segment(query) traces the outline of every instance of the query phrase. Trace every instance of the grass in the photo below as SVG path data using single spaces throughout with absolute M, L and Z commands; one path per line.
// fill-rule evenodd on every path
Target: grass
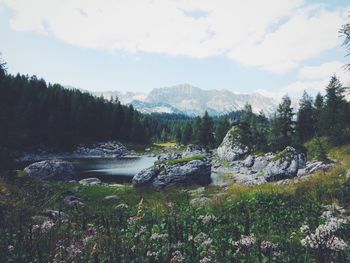
M 350 197 L 350 182 L 346 174 L 350 166 L 350 145 L 330 150 L 329 155 L 341 161 L 330 172 L 320 172 L 305 180 L 285 185 L 269 184 L 249 186 L 232 183 L 225 192 L 220 187 L 208 186 L 204 192 L 199 192 L 194 195 L 187 189 L 182 188 L 160 191 L 134 189 L 127 185 L 110 185 L 82 186 L 77 184 L 57 183 L 42 184 L 24 176 L 15 176 L 11 178 L 0 178 L 0 262 L 170 262 L 174 252 L 178 251 L 184 258 L 182 262 L 198 262 L 205 257 L 210 258 L 212 262 L 323 262 L 316 258 L 317 250 L 303 247 L 300 242 L 301 236 L 299 229 L 303 224 L 308 224 L 314 230 L 323 220 L 319 218 L 323 210 L 323 205 L 337 203 L 349 211 Z M 254 234 L 257 240 L 257 244 L 263 240 L 274 242 L 282 252 L 281 256 L 276 258 L 258 249 L 256 245 L 250 248 L 245 248 L 236 253 L 232 243 L 239 240 L 243 234 Z M 57 209 L 65 212 L 68 216 L 67 221 L 54 221 L 55 225 L 48 232 L 33 231 L 35 223 L 31 217 L 37 215 L 44 215 L 46 209 Z M 341 252 L 328 251 L 329 262 L 350 262 L 350 252 L 348 248 Z M 84 207 L 68 207 L 61 201 L 67 194 L 72 194 L 80 198 L 85 203 Z M 346 227 L 339 235 L 349 244 L 350 240 L 350 228 Z M 203 205 L 193 206 L 191 200 L 204 197 L 209 199 Z M 120 200 L 107 203 L 102 199 L 108 195 L 118 195 Z M 73 254 L 72 247 L 79 249 L 79 253 Z M 122 210 L 120 204 L 127 204 L 128 208 Z M 88 244 L 81 241 L 87 238 L 90 240 Z M 92 234 L 87 230 L 92 227 Z M 212 221 L 208 216 L 214 216 Z M 208 221 L 202 221 L 207 216 Z
M 177 145 L 178 144 L 174 141 L 169 141 L 171 142 L 156 143 L 154 143 L 155 146 L 162 147 L 173 147 Z
M 160 161 L 156 161 L 155 164 L 155 165 L 159 165 L 163 164 L 170 165 L 182 164 L 187 163 L 194 160 L 203 160 L 207 157 L 204 155 L 193 155 L 195 156 L 181 158 L 177 159 L 173 159 Z

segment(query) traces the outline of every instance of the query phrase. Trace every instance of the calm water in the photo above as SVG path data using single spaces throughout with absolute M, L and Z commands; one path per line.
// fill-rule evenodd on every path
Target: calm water
M 96 177 L 100 179 L 104 182 L 125 183 L 131 182 L 133 176 L 143 169 L 152 166 L 156 160 L 156 157 L 138 156 L 128 156 L 130 157 L 114 158 L 81 158 L 65 159 L 73 163 L 78 173 L 79 179 L 90 177 Z

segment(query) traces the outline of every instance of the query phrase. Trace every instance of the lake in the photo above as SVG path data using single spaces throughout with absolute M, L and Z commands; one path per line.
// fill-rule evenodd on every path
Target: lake
M 71 158 L 65 159 L 73 163 L 77 171 L 79 179 L 91 177 L 95 177 L 99 178 L 102 182 L 125 183 L 131 183 L 133 176 L 143 169 L 152 166 L 157 159 L 158 158 L 153 157 L 143 156 L 126 156 L 119 158 Z

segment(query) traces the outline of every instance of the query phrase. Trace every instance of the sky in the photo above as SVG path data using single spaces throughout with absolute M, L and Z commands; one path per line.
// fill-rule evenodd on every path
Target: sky
M 52 83 L 58 83 L 92 91 L 102 91 L 113 90 L 125 92 L 148 92 L 155 88 L 172 86 L 185 83 L 204 89 L 225 89 L 239 93 L 258 92 L 266 96 L 279 97 L 284 95 L 299 96 L 305 90 L 311 94 L 323 91 L 331 75 L 337 74 L 343 82 L 350 83 L 350 72 L 345 72 L 343 65 L 350 62 L 342 45 L 343 39 L 338 32 L 341 26 L 349 21 L 350 2 L 346 0 L 220 0 L 97 0 L 0 0 L 0 51 L 10 73 L 18 73 L 35 75 Z

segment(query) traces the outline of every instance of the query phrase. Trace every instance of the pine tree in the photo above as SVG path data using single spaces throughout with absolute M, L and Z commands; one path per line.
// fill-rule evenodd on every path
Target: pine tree
M 199 143 L 206 146 L 211 145 L 214 143 L 213 128 L 213 121 L 209 115 L 207 111 L 205 111 L 205 113 L 201 121 L 201 126 L 199 132 Z
M 272 146 L 273 150 L 281 150 L 287 146 L 292 145 L 293 138 L 295 130 L 295 124 L 293 120 L 294 115 L 293 110 L 291 106 L 291 102 L 290 97 L 286 96 L 282 98 L 282 103 L 278 107 L 276 115 L 271 119 L 270 142 Z
M 193 133 L 191 124 L 188 122 L 187 122 L 183 130 L 181 138 L 181 143 L 185 145 L 186 145 L 191 142 L 192 137 L 192 133 Z
M 303 143 L 312 138 L 315 134 L 316 123 L 315 122 L 315 109 L 313 105 L 313 99 L 312 97 L 308 95 L 306 91 L 304 91 L 302 98 L 299 103 L 299 109 L 297 114 L 297 118 L 296 129 L 298 137 L 298 138 L 302 144 Z
M 215 136 L 216 144 L 219 145 L 220 145 L 227 133 L 230 128 L 230 124 L 227 118 L 222 118 L 218 123 L 215 130 Z
M 343 143 L 345 139 L 347 124 L 347 103 L 344 96 L 345 90 L 338 78 L 334 75 L 331 79 L 326 89 L 326 99 L 323 113 L 321 116 L 321 125 L 324 130 L 323 133 L 328 136 L 331 142 L 335 145 L 339 145 Z

